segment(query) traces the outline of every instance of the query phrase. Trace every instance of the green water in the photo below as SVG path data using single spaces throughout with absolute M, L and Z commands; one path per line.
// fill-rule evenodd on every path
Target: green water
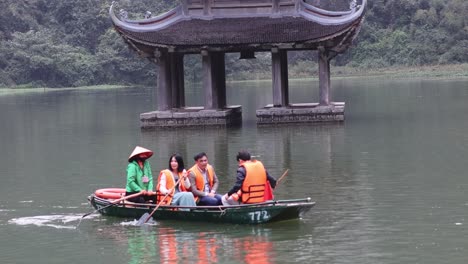
M 153 89 L 99 89 L 48 91 L 0 96 L 1 148 L 0 171 L 0 263 L 339 263 L 465 263 L 468 259 L 468 191 L 467 158 L 468 150 L 468 82 L 464 80 L 334 80 L 331 99 L 346 102 L 346 121 L 339 125 L 296 125 L 257 127 L 255 123 L 255 109 L 272 102 L 269 82 L 228 84 L 228 104 L 242 104 L 244 121 L 241 127 L 226 129 L 171 129 L 143 132 L 139 129 L 139 113 L 154 110 L 156 99 Z M 93 215 L 84 219 L 79 228 L 74 228 L 82 215 L 91 211 L 85 198 L 97 188 L 125 186 L 126 159 L 135 145 L 141 145 L 156 151 L 150 160 L 155 174 L 166 166 L 170 153 L 181 152 L 188 167 L 195 153 L 205 150 L 221 181 L 220 190 L 227 191 L 234 182 L 237 150 L 244 148 L 259 156 L 273 176 L 278 177 L 288 168 L 290 172 L 275 194 L 280 199 L 310 197 L 318 203 L 303 219 L 259 226 L 251 226 L 158 221 L 155 226 L 135 227 L 132 219 L 120 219 Z M 293 103 L 318 102 L 317 82 L 291 82 L 290 98 Z M 187 101 L 188 105 L 200 105 L 203 97 L 195 87 L 187 86 Z

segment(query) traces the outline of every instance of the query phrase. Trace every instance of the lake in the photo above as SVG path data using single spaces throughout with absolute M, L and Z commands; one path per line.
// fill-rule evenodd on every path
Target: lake
M 195 128 L 140 131 L 138 114 L 156 109 L 154 88 L 140 88 L 64 90 L 0 95 L 1 146 L 0 173 L 0 263 L 7 263 L 359 263 L 389 263 L 459 264 L 468 262 L 468 177 L 466 165 L 468 154 L 468 79 L 439 80 L 358 78 L 332 80 L 332 100 L 346 102 L 345 122 L 341 124 L 296 124 L 276 126 L 256 126 L 254 110 L 272 102 L 271 82 L 249 82 L 227 83 L 228 103 L 243 105 L 243 122 L 241 126 L 230 128 Z M 155 225 L 136 227 L 133 220 L 91 215 L 76 226 L 82 215 L 91 211 L 86 198 L 96 189 L 107 187 L 124 187 L 127 159 L 136 144 L 153 150 L 155 154 L 150 160 L 155 175 L 167 166 L 170 154 L 177 152 L 183 156 L 188 167 L 193 164 L 193 155 L 205 150 L 221 181 L 220 190 L 225 193 L 235 181 L 237 150 L 247 149 L 264 163 L 271 175 L 277 178 L 288 168 L 289 173 L 274 194 L 280 199 L 311 197 L 317 205 L 300 220 L 255 226 L 157 221 Z M 295 103 L 318 102 L 318 84 L 316 79 L 290 82 L 290 102 Z M 198 85 L 189 85 L 186 92 L 188 105 L 201 105 L 203 96 Z

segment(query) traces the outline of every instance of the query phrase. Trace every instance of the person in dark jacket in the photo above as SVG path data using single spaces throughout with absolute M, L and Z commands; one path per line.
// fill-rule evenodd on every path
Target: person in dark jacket
M 251 156 L 249 152 L 245 151 L 240 151 L 236 157 L 239 164 L 237 171 L 236 181 L 234 185 L 222 198 L 223 205 L 237 205 L 243 203 L 256 203 L 263 202 L 267 199 L 265 196 L 266 188 L 275 188 L 276 184 L 276 180 L 268 173 L 261 162 L 257 160 L 251 160 Z

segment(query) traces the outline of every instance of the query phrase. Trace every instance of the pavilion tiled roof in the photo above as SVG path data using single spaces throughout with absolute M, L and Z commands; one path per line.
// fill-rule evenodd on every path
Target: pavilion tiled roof
M 343 24 L 335 25 L 322 25 L 312 21 L 299 17 L 283 17 L 279 18 L 263 17 L 246 17 L 244 18 L 222 18 L 210 20 L 200 19 L 183 20 L 173 24 L 161 30 L 149 32 L 136 32 L 117 27 L 115 28 L 127 37 L 137 42 L 148 45 L 189 46 L 197 46 L 208 45 L 212 46 L 235 45 L 263 44 L 274 43 L 290 43 L 313 42 L 319 40 L 323 40 L 347 30 L 355 21 Z

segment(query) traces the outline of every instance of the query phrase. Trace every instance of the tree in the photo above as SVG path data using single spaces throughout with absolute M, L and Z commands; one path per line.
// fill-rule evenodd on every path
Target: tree
M 95 78 L 100 70 L 99 65 L 92 54 L 87 53 L 85 49 L 75 47 L 61 43 L 52 37 L 52 35 L 47 30 L 35 31 L 32 30 L 25 33 L 16 32 L 12 36 L 12 40 L 7 42 L 2 52 L 6 57 L 7 64 L 4 71 L 16 84 L 20 84 L 32 86 L 42 86 L 46 85 L 51 87 L 68 86 L 79 86 L 95 84 Z

